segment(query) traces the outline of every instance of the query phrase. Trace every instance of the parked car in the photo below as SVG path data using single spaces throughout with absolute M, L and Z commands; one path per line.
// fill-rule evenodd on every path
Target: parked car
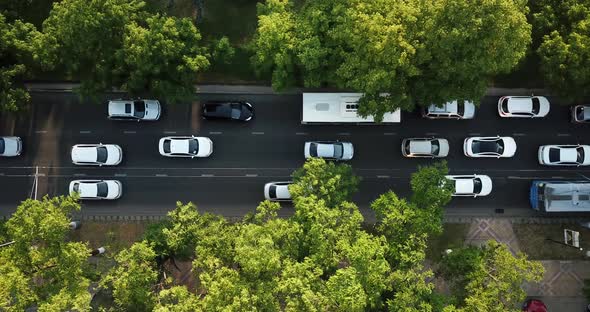
M 252 105 L 249 102 L 233 101 L 224 102 L 220 101 L 211 101 L 203 104 L 202 111 L 202 117 L 205 119 L 220 119 L 242 121 L 250 121 L 254 116 L 254 110 Z
M 517 147 L 515 140 L 511 137 L 503 137 L 498 136 L 494 137 L 469 137 L 465 139 L 463 147 L 464 153 L 467 157 L 483 158 L 484 157 L 506 158 L 514 156 Z
M 490 194 L 492 190 L 492 181 L 490 177 L 486 175 L 480 175 L 475 174 L 471 175 L 447 175 L 446 178 L 451 181 L 454 185 L 454 191 L 452 196 L 473 196 L 471 197 L 485 196 Z
M 576 123 L 586 123 L 590 122 L 590 105 L 576 105 L 571 108 L 571 122 Z
M 284 182 L 270 182 L 265 184 L 264 189 L 264 195 L 267 200 L 274 201 L 291 201 L 291 195 L 289 191 L 289 186 L 294 182 L 290 181 L 286 181 Z
M 188 157 L 192 158 L 197 157 L 207 157 L 211 155 L 213 151 L 213 143 L 208 137 L 182 136 L 170 136 L 168 137 L 164 137 L 159 140 L 159 151 L 162 156 L 171 157 Z
M 590 145 L 581 145 L 544 145 L 539 147 L 538 152 L 538 160 L 541 165 L 556 166 L 583 166 L 590 165 Z
M 443 138 L 407 138 L 402 141 L 402 146 L 401 144 L 402 154 L 405 157 L 427 157 L 436 158 L 447 157 L 449 150 L 449 145 L 447 140 Z
M 116 180 L 75 180 L 70 182 L 69 189 L 70 195 L 75 195 L 73 194 L 78 193 L 81 199 L 96 200 L 112 200 L 120 198 L 122 194 L 122 185 L 120 181 Z
M 332 160 L 349 160 L 353 158 L 354 151 L 352 143 L 348 142 L 330 141 L 316 141 L 312 142 L 306 142 L 304 148 L 304 155 L 306 159 L 313 157 L 317 157 Z
M 19 156 L 22 151 L 22 141 L 20 137 L 12 136 L 5 136 L 0 138 L 0 156 L 5 157 L 10 157 Z
M 143 99 L 131 100 L 117 99 L 108 101 L 108 118 L 114 120 L 122 120 L 143 121 L 141 120 L 150 121 L 158 120 L 161 114 L 161 106 L 158 100 Z
M 453 101 L 445 103 L 441 106 L 431 105 L 423 109 L 422 114 L 423 118 L 436 119 L 473 119 L 475 112 L 475 106 L 473 102 L 463 101 Z
M 71 150 L 71 158 L 73 163 L 77 165 L 81 165 L 112 166 L 117 165 L 122 161 L 123 153 L 121 148 L 119 145 L 111 144 L 104 144 L 101 143 L 97 144 L 78 144 L 73 146 Z
M 550 110 L 550 104 L 546 97 L 540 96 L 502 96 L 498 102 L 498 110 L 500 117 L 527 118 L 537 118 L 546 116 Z
M 523 305 L 522 310 L 522 311 L 527 312 L 546 312 L 548 311 L 546 306 L 543 302 L 543 301 L 536 299 L 527 299 Z

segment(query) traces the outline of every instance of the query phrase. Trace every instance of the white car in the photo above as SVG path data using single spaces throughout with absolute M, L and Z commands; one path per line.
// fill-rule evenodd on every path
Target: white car
M 558 166 L 585 166 L 590 165 L 590 145 L 544 145 L 539 147 L 538 154 L 538 160 L 541 165 Z
M 306 159 L 313 157 L 316 157 L 333 160 L 349 160 L 353 158 L 354 151 L 352 143 L 348 142 L 330 141 L 315 141 L 311 142 L 306 142 L 304 148 L 304 155 Z
M 407 138 L 402 141 L 401 150 L 402 148 L 402 155 L 405 157 L 425 157 L 436 158 L 447 157 L 449 150 L 449 145 L 447 140 L 442 138 Z
M 465 101 L 460 102 L 456 101 L 447 102 L 441 106 L 431 105 L 423 109 L 422 114 L 423 118 L 436 119 L 473 119 L 475 112 L 475 106 L 473 102 Z
M 546 116 L 550 110 L 550 104 L 546 97 L 540 96 L 502 96 L 498 102 L 498 110 L 500 117 L 529 118 L 538 118 Z
M 73 194 L 78 193 L 81 199 L 102 200 L 102 199 L 111 200 L 118 199 L 122 194 L 122 185 L 120 181 L 116 180 L 75 180 L 70 183 L 69 188 L 70 195 L 75 195 Z
M 447 175 L 446 178 L 451 181 L 454 185 L 454 191 L 452 196 L 470 196 L 472 197 L 485 196 L 490 194 L 492 190 L 492 181 L 490 177 L 486 175 L 478 175 L 475 174 L 471 175 Z
M 0 137 L 0 156 L 5 157 L 10 157 L 19 156 L 22 151 L 22 141 L 20 137 L 12 136 L 6 136 L 4 137 Z
M 483 157 L 506 158 L 513 157 L 517 148 L 515 140 L 511 137 L 503 137 L 497 136 L 495 137 L 469 137 L 465 139 L 463 148 L 464 150 L 464 154 L 468 157 L 483 158 Z
M 182 136 L 175 137 L 169 136 L 171 137 L 164 137 L 159 140 L 159 151 L 161 155 L 169 157 L 188 157 L 192 158 L 197 157 L 207 157 L 211 155 L 213 151 L 213 143 L 208 137 Z
M 104 144 L 101 143 L 97 144 L 78 144 L 73 146 L 71 150 L 71 158 L 73 163 L 77 165 L 114 166 L 121 163 L 123 155 L 123 151 L 119 145 L 111 144 Z
M 150 121 L 158 120 L 161 113 L 161 106 L 158 100 L 141 99 L 135 100 L 128 100 L 119 99 L 115 100 L 108 101 L 108 118 L 115 120 L 128 120 L 139 121 L 143 120 Z
M 284 182 L 270 182 L 265 184 L 264 189 L 264 195 L 267 200 L 274 201 L 291 201 L 291 195 L 288 187 L 294 182 L 290 181 Z

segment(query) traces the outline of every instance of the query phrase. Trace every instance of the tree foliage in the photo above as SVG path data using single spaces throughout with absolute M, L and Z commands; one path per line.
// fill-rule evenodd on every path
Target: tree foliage
M 67 197 L 61 197 L 51 198 L 45 197 L 40 201 L 28 199 L 18 206 L 17 210 L 5 224 L 7 239 L 16 242 L 11 245 L 0 249 L 0 301 L 0 310 L 7 311 L 21 311 L 33 305 L 37 306 L 39 311 L 57 311 L 70 310 L 87 311 L 90 307 L 89 280 L 86 276 L 87 269 L 86 262 L 91 253 L 86 243 L 74 242 L 68 242 L 66 238 L 70 221 L 69 214 L 80 209 L 75 198 Z
M 529 281 L 537 282 L 541 280 L 545 269 L 540 262 L 528 260 L 525 254 L 520 253 L 513 255 L 506 245 L 493 241 L 489 241 L 480 248 L 470 247 L 453 251 L 442 264 L 442 269 L 447 279 L 454 283 L 455 287 L 464 285 L 464 289 L 460 294 L 461 301 L 457 308 L 450 307 L 444 311 L 507 311 L 511 310 L 525 299 L 526 294 L 523 288 L 523 283 Z
M 536 11 L 533 15 L 533 20 L 535 27 L 535 35 L 540 41 L 537 52 L 541 60 L 541 68 L 546 84 L 569 102 L 581 99 L 590 92 L 590 73 L 587 69 L 590 65 L 590 1 L 563 0 L 565 1 L 543 0 L 535 4 Z
M 305 87 L 320 87 L 326 85 L 355 90 L 366 94 L 360 101 L 359 115 L 373 115 L 380 121 L 383 114 L 399 108 L 410 110 L 415 105 L 441 104 L 450 100 L 461 99 L 479 102 L 491 77 L 511 70 L 524 56 L 530 40 L 531 27 L 526 20 L 526 0 L 471 1 L 402 1 L 388 0 L 376 1 L 354 0 L 345 3 L 333 0 L 309 1 L 294 6 L 287 0 L 268 0 L 258 6 L 258 27 L 254 42 L 256 53 L 252 60 L 257 70 L 272 73 L 274 89 L 282 90 L 301 82 Z M 389 93 L 383 97 L 379 93 Z
M 17 111 L 30 102 L 30 97 L 27 91 L 22 85 L 22 79 L 27 73 L 27 66 L 32 65 L 32 49 L 30 43 L 39 35 L 33 25 L 17 20 L 11 23 L 0 13 L 0 111 Z

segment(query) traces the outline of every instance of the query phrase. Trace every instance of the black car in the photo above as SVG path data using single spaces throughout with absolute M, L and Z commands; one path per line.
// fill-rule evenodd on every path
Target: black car
M 203 105 L 202 114 L 203 119 L 223 119 L 243 121 L 250 121 L 254 116 L 254 112 L 253 107 L 250 103 L 244 102 L 207 102 Z

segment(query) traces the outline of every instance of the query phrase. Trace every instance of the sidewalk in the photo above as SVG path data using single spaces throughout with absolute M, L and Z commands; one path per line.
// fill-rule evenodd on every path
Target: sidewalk
M 541 262 L 545 268 L 545 274 L 543 280 L 537 284 L 529 284 L 525 286 L 528 296 L 543 300 L 547 306 L 549 311 L 570 312 L 585 311 L 585 308 L 588 303 L 582 293 L 583 279 L 590 279 L 590 261 L 567 261 L 545 260 Z M 499 218 L 489 219 L 478 219 L 473 222 L 467 235 L 465 243 L 473 245 L 480 245 L 491 239 L 507 244 L 513 253 L 520 251 L 519 243 L 513 230 L 512 223 L 509 219 L 503 219 Z
M 333 88 L 295 88 L 282 92 L 275 92 L 270 86 L 252 85 L 218 85 L 205 84 L 201 85 L 195 85 L 195 93 L 240 94 L 274 95 L 287 94 L 300 94 L 304 92 L 355 92 L 350 90 L 341 90 Z M 29 91 L 43 91 L 66 92 L 70 92 L 80 85 L 74 82 L 61 82 L 57 83 L 53 82 L 31 82 L 24 84 Z M 549 95 L 547 90 L 541 89 L 507 88 L 501 88 L 489 87 L 485 96 L 500 96 L 508 94 L 513 95 L 521 95 L 540 94 Z M 126 93 L 125 91 L 112 89 L 113 93 Z

